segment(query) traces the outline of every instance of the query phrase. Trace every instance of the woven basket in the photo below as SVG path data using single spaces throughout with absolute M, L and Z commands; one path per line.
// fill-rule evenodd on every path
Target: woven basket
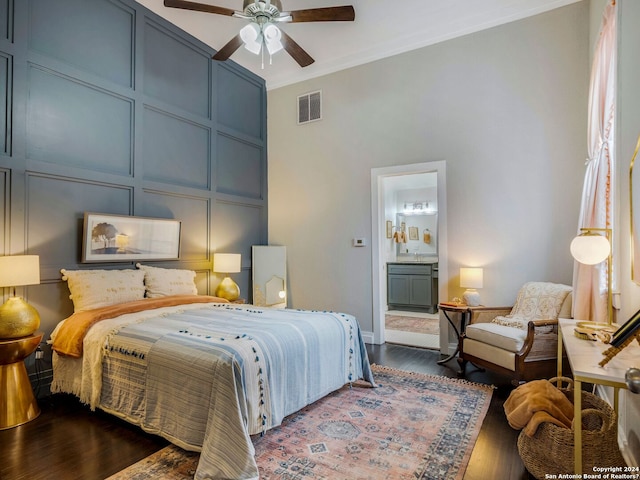
M 593 467 L 609 467 L 626 465 L 618 447 L 616 413 L 608 403 L 597 396 L 583 391 L 582 396 L 582 473 L 594 474 Z M 533 437 L 529 437 L 522 431 L 518 438 L 518 451 L 527 470 L 537 479 L 544 479 L 545 475 L 574 474 L 574 428 L 563 428 L 547 422 L 541 423 Z M 568 383 L 568 387 L 560 389 L 573 404 L 573 380 L 563 377 L 562 381 Z M 550 382 L 555 383 L 558 378 L 552 378 Z

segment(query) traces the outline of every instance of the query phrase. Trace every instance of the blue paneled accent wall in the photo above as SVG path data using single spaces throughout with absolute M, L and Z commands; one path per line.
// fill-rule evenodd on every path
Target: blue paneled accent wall
M 230 61 L 222 63 L 211 60 L 214 50 L 131 0 L 0 0 L 0 217 L 3 229 L 0 238 L 0 255 L 38 254 L 41 262 L 41 284 L 17 289 L 40 313 L 46 339 L 58 322 L 73 312 L 66 284 L 61 281 L 60 269 L 133 268 L 133 263 L 81 264 L 82 223 L 84 211 L 176 219 L 183 223 L 180 260 L 153 264 L 159 267 L 195 269 L 199 294 L 213 294 L 220 278 L 212 273 L 213 251 L 243 254 L 243 271 L 235 276 L 244 297 L 251 301 L 251 245 L 267 243 L 266 87 L 263 80 Z M 50 350 L 45 347 L 45 377 L 50 376 Z M 35 368 L 31 357 L 26 364 L 31 373 Z M 10 292 L 5 288 L 3 302 Z

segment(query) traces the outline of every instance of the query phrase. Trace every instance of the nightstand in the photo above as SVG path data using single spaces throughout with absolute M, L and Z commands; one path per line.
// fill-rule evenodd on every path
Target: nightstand
M 455 332 L 458 339 L 456 350 L 446 358 L 436 362 L 441 365 L 453 359 L 459 352 L 459 342 L 460 338 L 464 332 L 467 323 L 470 319 L 472 309 L 475 307 L 471 307 L 465 304 L 449 302 L 443 302 L 438 305 L 439 310 L 441 310 L 445 316 L 446 319 Z M 457 327 L 448 314 L 451 313 L 460 314 L 460 328 Z
M 37 332 L 32 335 L 15 339 L 0 339 L 0 430 L 14 427 L 28 422 L 34 419 L 41 413 L 34 395 L 24 362 L 24 359 L 33 353 L 41 342 L 43 336 L 43 332 Z

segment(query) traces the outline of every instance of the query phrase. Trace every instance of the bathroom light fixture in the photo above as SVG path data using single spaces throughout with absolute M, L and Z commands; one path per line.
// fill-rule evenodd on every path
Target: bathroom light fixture
M 479 289 L 483 287 L 483 269 L 475 267 L 462 267 L 460 270 L 460 286 L 466 289 L 463 295 L 463 299 L 468 306 L 480 306 L 480 296 L 476 289 Z
M 241 254 L 215 253 L 213 261 L 213 271 L 217 273 L 237 273 L 241 271 Z M 239 286 L 228 276 L 225 276 L 218 286 L 215 292 L 216 296 L 232 301 L 237 300 L 240 294 Z
M 421 215 L 437 213 L 430 206 L 428 201 L 416 201 L 414 202 L 408 202 L 404 203 L 403 210 L 404 215 Z

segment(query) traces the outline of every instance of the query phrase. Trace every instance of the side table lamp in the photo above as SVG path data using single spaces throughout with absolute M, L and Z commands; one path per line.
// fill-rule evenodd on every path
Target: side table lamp
M 464 302 L 469 306 L 480 306 L 480 296 L 476 289 L 483 288 L 483 269 L 474 267 L 464 267 L 460 269 L 460 286 L 466 289 L 463 295 Z
M 216 273 L 239 273 L 241 270 L 241 254 L 215 253 L 213 261 L 213 271 Z M 216 289 L 215 295 L 219 297 L 224 298 L 232 302 L 238 299 L 240 292 L 239 286 L 228 276 L 225 276 Z
M 15 286 L 35 285 L 40 283 L 40 277 L 39 256 L 35 255 L 0 256 L 0 287 L 13 287 L 13 294 L 0 308 L 0 339 L 7 339 L 18 338 L 30 335 L 40 327 L 40 317 L 36 309 L 30 305 L 20 297 L 15 295 Z
M 9 429 L 33 420 L 41 413 L 36 401 L 24 362 L 24 359 L 33 353 L 41 342 L 43 336 L 43 332 L 36 332 L 40 325 L 40 317 L 36 309 L 15 294 L 15 286 L 40 284 L 39 256 L 35 255 L 0 256 L 0 287 L 13 287 L 13 294 L 0 308 L 0 430 Z

